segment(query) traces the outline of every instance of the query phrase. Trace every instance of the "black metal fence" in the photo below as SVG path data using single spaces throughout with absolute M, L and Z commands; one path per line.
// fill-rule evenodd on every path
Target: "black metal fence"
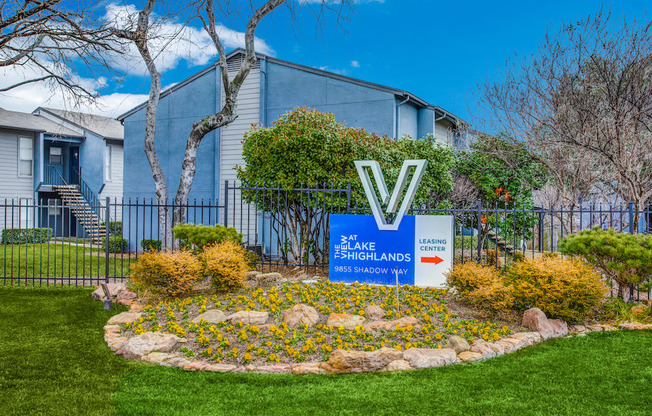
M 85 211 L 57 199 L 24 199 L 0 201 L 0 229 L 2 233 L 0 249 L 0 278 L 5 285 L 42 284 L 94 285 L 106 281 L 128 279 L 130 267 L 144 251 L 159 243 L 164 247 L 170 246 L 170 230 L 178 221 L 208 225 L 223 225 L 236 228 L 243 236 L 243 244 L 257 255 L 257 268 L 265 272 L 296 268 L 324 274 L 328 272 L 329 230 L 330 214 L 370 214 L 370 210 L 352 190 L 350 185 L 326 184 L 315 186 L 302 186 L 289 190 L 274 185 L 248 186 L 226 181 L 219 200 L 191 200 L 185 206 L 140 199 L 85 201 Z M 638 207 L 632 204 L 579 204 L 569 207 L 528 207 L 478 201 L 473 203 L 414 206 L 407 214 L 430 215 L 454 215 L 455 221 L 454 262 L 458 263 L 485 258 L 489 255 L 497 256 L 501 265 L 507 265 L 517 252 L 533 258 L 557 250 L 558 242 L 566 235 L 597 226 L 631 233 L 648 232 L 652 211 L 650 206 Z M 89 211 L 99 219 L 95 226 L 79 216 L 86 216 Z

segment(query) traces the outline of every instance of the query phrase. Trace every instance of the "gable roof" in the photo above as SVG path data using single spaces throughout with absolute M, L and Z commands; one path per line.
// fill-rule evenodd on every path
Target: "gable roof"
M 14 129 L 33 132 L 44 133 L 54 136 L 62 137 L 84 138 L 79 133 L 68 128 L 45 117 L 28 113 L 11 111 L 0 108 L 0 128 Z
M 409 99 L 413 102 L 422 107 L 429 108 L 435 111 L 435 113 L 457 125 L 458 124 L 469 125 L 471 124 L 456 116 L 441 107 L 430 104 L 408 91 L 394 88 L 350 77 L 319 69 L 283 60 L 259 53 L 255 53 L 258 59 L 316 74 L 389 93 Z M 215 61 L 212 65 L 200 71 L 183 81 L 167 89 L 160 94 L 160 99 L 186 85 L 210 71 L 219 66 L 219 61 Z M 138 111 L 146 107 L 147 101 L 122 114 L 117 119 L 121 121 Z M 241 48 L 237 48 L 228 53 L 226 57 L 227 61 L 237 56 L 245 54 L 245 50 Z
M 106 139 L 120 140 L 124 140 L 124 128 L 122 124 L 119 120 L 108 117 L 101 116 L 78 112 L 42 107 L 38 107 L 35 112 L 40 110 L 49 113 L 74 125 L 84 130 L 87 130 Z

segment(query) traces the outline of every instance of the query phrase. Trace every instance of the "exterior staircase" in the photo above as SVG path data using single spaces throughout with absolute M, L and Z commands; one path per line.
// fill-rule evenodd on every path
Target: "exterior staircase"
M 72 185 L 66 184 L 64 185 L 56 185 L 52 187 L 60 196 L 65 206 L 69 207 L 72 213 L 90 238 L 99 245 L 104 241 L 106 234 L 106 227 L 102 222 L 98 214 L 83 196 L 78 185 Z
M 504 238 L 496 233 L 496 232 L 492 230 L 488 232 L 487 236 L 489 240 L 495 243 L 498 249 L 506 252 L 511 255 L 514 254 L 515 249 L 513 245 L 507 243 Z

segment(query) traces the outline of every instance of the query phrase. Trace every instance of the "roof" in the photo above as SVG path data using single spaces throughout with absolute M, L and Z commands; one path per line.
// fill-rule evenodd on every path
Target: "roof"
M 28 113 L 11 111 L 0 108 L 0 128 L 4 128 L 43 133 L 60 137 L 84 138 L 79 133 L 63 126 L 45 117 Z
M 257 58 L 263 60 L 285 66 L 343 81 L 371 88 L 407 98 L 418 105 L 432 109 L 442 117 L 446 118 L 456 124 L 462 124 L 469 125 L 471 124 L 456 116 L 441 107 L 430 104 L 411 93 L 407 91 L 381 85 L 350 77 L 295 63 L 278 59 L 267 55 L 256 53 Z M 200 71 L 183 81 L 167 89 L 161 93 L 160 99 L 195 80 L 219 65 L 219 61 L 217 61 L 210 66 Z M 123 120 L 138 111 L 146 107 L 147 103 L 145 102 L 138 106 L 119 116 L 118 120 Z M 238 55 L 245 53 L 244 49 L 238 48 L 227 54 L 226 59 L 228 60 Z
M 124 140 L 124 128 L 122 124 L 119 120 L 108 117 L 101 116 L 84 113 L 43 107 L 39 107 L 36 111 L 40 110 L 47 112 L 68 122 L 80 128 L 91 132 L 106 139 L 120 140 Z

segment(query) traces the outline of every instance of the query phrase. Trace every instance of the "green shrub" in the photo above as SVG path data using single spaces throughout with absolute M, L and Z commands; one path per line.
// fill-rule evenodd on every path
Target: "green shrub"
M 30 228 L 28 229 L 6 229 L 2 230 L 2 244 L 14 244 L 37 243 L 44 243 L 50 241 L 53 235 L 53 230 L 50 228 Z
M 652 236 L 641 234 L 632 234 L 617 232 L 612 229 L 606 230 L 595 228 L 591 230 L 585 230 L 573 235 L 568 236 L 559 242 L 559 248 L 562 253 L 574 256 L 579 256 L 600 270 L 604 276 L 618 285 L 618 296 L 624 299 L 625 293 L 624 288 L 634 289 L 635 285 L 648 283 L 652 277 Z
M 559 318 L 569 322 L 577 322 L 581 321 L 590 315 L 594 309 L 599 307 L 608 291 L 599 274 L 595 272 L 591 266 L 578 259 L 567 260 L 560 257 L 544 257 L 536 259 L 530 259 L 514 263 L 508 268 L 506 284 L 511 285 L 514 299 L 514 304 L 517 309 L 524 310 L 534 307 L 541 309 L 548 317 Z
M 624 322 L 638 322 L 647 324 L 651 322 L 650 311 L 650 306 L 640 303 L 633 303 L 625 302 L 619 298 L 611 298 L 602 306 L 602 312 L 601 319 L 618 324 Z
M 230 291 L 234 291 L 245 287 L 245 280 L 247 272 L 250 270 L 248 258 L 250 253 L 240 245 L 231 241 L 224 241 L 222 243 L 210 246 L 205 249 L 201 255 L 201 257 L 205 265 L 205 273 L 210 276 L 212 288 L 217 292 Z
M 123 238 L 119 236 L 109 236 L 109 245 L 107 250 L 106 243 L 106 239 L 102 239 L 102 248 L 105 252 L 114 253 L 123 253 L 128 251 L 129 244 L 128 240 Z
M 110 221 L 109 224 L 108 230 L 110 234 L 111 235 L 115 235 L 122 236 L 123 228 L 123 226 L 122 221 Z
M 142 239 L 140 245 L 141 243 L 141 248 L 146 252 L 156 252 L 161 251 L 162 245 L 162 244 L 161 240 L 146 239 Z
M 147 292 L 167 298 L 180 298 L 189 294 L 195 284 L 204 278 L 204 267 L 197 257 L 192 253 L 187 251 L 175 252 L 162 251 L 145 253 L 139 258 L 138 262 L 132 263 L 130 270 L 130 277 L 135 289 Z
M 182 247 L 190 245 L 190 247 L 195 248 L 201 251 L 206 247 L 210 245 L 219 244 L 228 241 L 238 244 L 242 244 L 242 235 L 237 232 L 235 228 L 231 227 L 225 227 L 220 225 L 212 226 L 197 225 L 189 223 L 185 224 L 179 224 L 172 228 L 175 239 L 179 239 Z

